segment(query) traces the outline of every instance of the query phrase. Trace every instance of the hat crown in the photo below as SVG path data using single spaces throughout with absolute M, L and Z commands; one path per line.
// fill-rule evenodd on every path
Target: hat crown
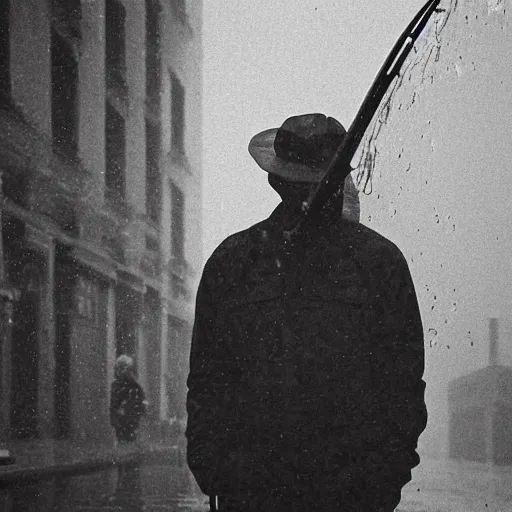
M 281 127 L 268 129 L 253 136 L 249 143 L 248 151 L 262 169 L 287 180 L 295 182 L 318 183 L 322 180 L 327 170 L 327 165 L 334 155 L 336 150 L 341 144 L 346 133 L 345 129 L 336 119 L 315 113 L 295 116 L 285 120 Z
M 321 167 L 332 158 L 336 150 L 341 143 L 347 131 L 336 119 L 318 113 L 295 116 L 286 119 L 277 132 L 274 142 L 275 155 L 287 161 L 311 166 L 313 168 Z

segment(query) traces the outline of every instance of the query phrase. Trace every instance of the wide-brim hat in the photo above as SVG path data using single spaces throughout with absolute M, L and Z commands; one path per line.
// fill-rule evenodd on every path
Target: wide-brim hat
M 259 166 L 267 172 L 278 176 L 286 180 L 296 182 L 318 183 L 323 179 L 327 166 L 346 135 L 346 131 L 342 124 L 335 119 L 319 113 L 314 113 L 290 117 L 284 121 L 281 127 L 265 130 L 255 135 L 251 140 L 248 148 L 249 152 Z

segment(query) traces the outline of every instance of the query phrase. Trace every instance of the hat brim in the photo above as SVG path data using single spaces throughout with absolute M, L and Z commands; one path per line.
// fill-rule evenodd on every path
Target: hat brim
M 267 172 L 278 176 L 289 181 L 297 182 L 318 183 L 322 180 L 326 172 L 326 168 L 324 167 L 302 164 L 285 160 L 277 156 L 274 149 L 274 141 L 279 128 L 273 128 L 261 132 L 257 134 L 250 140 L 248 148 L 250 154 L 261 168 Z

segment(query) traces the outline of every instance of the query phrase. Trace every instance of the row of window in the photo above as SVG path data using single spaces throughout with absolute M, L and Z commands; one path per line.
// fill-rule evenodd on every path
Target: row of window
M 78 60 L 77 43 L 81 36 L 81 0 L 51 0 L 51 85 L 52 142 L 55 150 L 76 159 L 78 147 Z M 126 107 L 128 92 L 126 77 L 126 11 L 120 0 L 105 0 L 105 7 L 105 98 L 105 181 L 107 198 L 124 200 L 126 192 Z M 145 42 L 146 46 L 146 109 L 145 120 L 146 142 L 146 209 L 148 217 L 157 225 L 160 221 L 161 199 L 161 177 L 160 164 L 162 124 L 161 113 L 161 61 L 160 30 L 161 8 L 157 0 L 146 0 Z M 170 88 L 170 112 L 171 154 L 176 158 L 184 160 L 185 92 L 177 76 L 169 70 Z M 10 1 L 0 2 L 0 94 L 3 99 L 10 98 Z M 180 190 L 173 185 L 172 194 L 172 245 L 175 258 L 183 259 L 184 229 L 184 198 Z
M 80 17 L 80 0 L 53 0 L 51 46 L 52 116 L 52 138 L 55 149 L 76 158 L 78 142 L 78 64 L 73 45 L 73 39 L 80 36 L 77 21 Z M 125 116 L 119 106 L 125 103 L 127 94 L 126 77 L 126 10 L 119 0 L 106 0 L 105 7 L 106 52 L 105 67 L 107 89 L 106 94 L 106 127 L 105 131 L 106 153 L 106 185 L 108 194 L 121 199 L 125 198 L 126 146 Z M 160 100 L 161 78 L 160 37 L 160 6 L 156 0 L 146 0 L 146 92 L 148 108 L 146 115 L 147 214 L 153 221 L 158 222 L 160 209 L 160 179 L 159 162 L 161 133 L 161 109 Z M 169 71 L 171 87 L 170 108 L 171 114 L 170 125 L 172 154 L 180 158 L 184 155 L 185 95 L 184 88 L 175 74 Z M 5 96 L 10 94 L 10 49 L 9 2 L 0 2 L 0 90 Z

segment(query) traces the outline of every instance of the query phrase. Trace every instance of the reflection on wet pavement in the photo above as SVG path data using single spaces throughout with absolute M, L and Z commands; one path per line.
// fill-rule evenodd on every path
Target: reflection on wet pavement
M 187 512 L 208 510 L 205 497 L 199 491 L 187 469 L 169 465 L 141 465 L 137 462 L 131 462 L 115 468 L 77 475 L 62 475 L 51 479 L 13 484 L 9 488 L 0 490 L 0 509 L 4 512 L 41 512 L 108 511 L 125 512 L 180 511 Z
M 199 512 L 208 510 L 207 499 L 199 490 L 188 469 L 169 464 L 144 464 L 133 463 L 119 467 L 77 475 L 58 476 L 52 479 L 15 484 L 9 489 L 0 489 L 0 512 L 8 512 Z M 486 464 L 463 461 L 434 460 L 423 457 L 422 462 L 413 472 L 413 480 L 402 490 L 402 500 L 395 512 L 509 512 L 512 508 L 512 466 L 490 466 Z

